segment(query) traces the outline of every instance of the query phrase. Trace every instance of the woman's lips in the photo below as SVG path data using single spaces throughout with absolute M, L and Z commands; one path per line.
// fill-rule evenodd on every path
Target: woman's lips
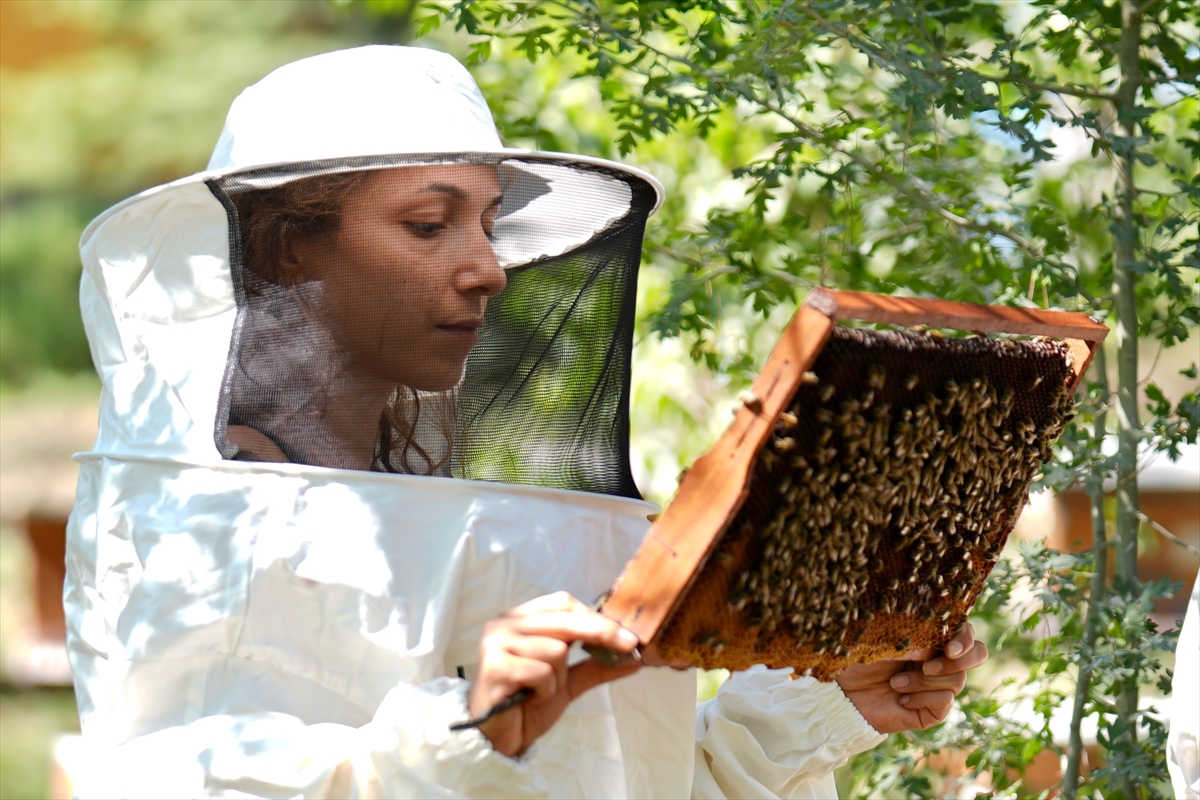
M 452 337 L 456 340 L 472 346 L 478 341 L 481 323 L 475 322 L 462 322 L 442 325 L 437 325 L 437 330 L 448 336 Z

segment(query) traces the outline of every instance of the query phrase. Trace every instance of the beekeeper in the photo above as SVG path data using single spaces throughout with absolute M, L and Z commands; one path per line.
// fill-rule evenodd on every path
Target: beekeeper
M 102 387 L 98 442 L 82 457 L 77 502 L 69 527 L 65 597 L 68 640 L 88 758 L 76 785 L 79 796 L 183 796 L 832 797 L 832 770 L 891 731 L 928 726 L 944 718 L 969 669 L 987 657 L 968 626 L 945 650 L 846 670 L 831 684 L 760 668 L 731 676 L 714 699 L 696 707 L 694 673 L 626 662 L 607 668 L 579 653 L 577 642 L 631 652 L 637 639 L 590 609 L 636 549 L 653 507 L 640 499 L 628 467 L 628 410 L 635 293 L 644 224 L 661 199 L 660 184 L 639 170 L 594 158 L 503 149 L 479 88 L 453 58 L 426 49 L 376 46 L 326 54 L 284 66 L 236 99 L 207 171 L 142 193 L 104 212 L 82 235 L 82 310 Z M 476 728 L 450 730 L 523 688 L 533 697 Z

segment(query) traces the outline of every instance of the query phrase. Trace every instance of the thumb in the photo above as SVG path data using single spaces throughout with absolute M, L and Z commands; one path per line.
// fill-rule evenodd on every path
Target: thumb
M 641 668 L 641 664 L 635 663 L 611 667 L 605 666 L 594 659 L 589 659 L 570 668 L 567 685 L 569 696 L 573 699 L 595 686 L 633 674 Z

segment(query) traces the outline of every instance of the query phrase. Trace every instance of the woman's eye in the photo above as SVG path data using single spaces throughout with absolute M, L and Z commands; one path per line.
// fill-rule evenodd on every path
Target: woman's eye
M 431 237 L 435 235 L 446 227 L 444 224 L 433 222 L 406 222 L 405 225 L 416 234 L 422 237 Z
M 489 242 L 496 242 L 496 236 L 494 231 L 496 214 L 496 208 L 493 208 L 486 212 L 481 220 L 481 226 L 485 235 Z

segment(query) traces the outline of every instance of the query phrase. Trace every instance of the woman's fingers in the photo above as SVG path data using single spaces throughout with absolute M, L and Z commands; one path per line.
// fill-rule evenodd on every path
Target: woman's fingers
M 899 698 L 900 705 L 911 710 L 926 709 L 936 711 L 940 709 L 947 713 L 952 705 L 954 697 L 953 693 L 947 690 L 928 691 L 907 693 Z
M 566 642 L 580 641 L 586 644 L 602 645 L 628 654 L 639 642 L 637 636 L 612 620 L 585 607 L 575 610 L 548 611 L 518 618 L 512 621 L 511 629 L 516 633 L 527 636 L 551 637 Z
M 967 624 L 946 646 L 941 654 L 931 650 L 912 651 L 895 659 L 848 667 L 836 675 L 837 682 L 866 720 L 883 733 L 928 728 L 943 721 L 953 706 L 954 698 L 966 686 L 967 672 L 988 660 L 987 646 L 975 640 L 973 627 Z
M 540 697 L 551 697 L 567 683 L 566 644 L 552 639 L 534 639 L 514 640 L 498 643 L 494 641 L 482 649 L 479 673 L 487 679 L 476 683 L 482 685 L 482 694 L 476 698 L 477 702 L 492 705 L 523 688 L 530 688 Z
M 532 689 L 538 698 L 547 699 L 554 697 L 565 684 L 565 680 L 560 680 L 554 665 L 541 660 L 530 658 L 510 658 L 506 667 L 506 672 L 512 684 L 513 691 L 524 688 Z M 495 702 L 499 702 L 513 692 L 511 691 L 499 691 Z
M 532 689 L 533 697 L 523 704 L 489 720 L 480 729 L 500 752 L 513 755 L 521 752 L 556 721 L 571 699 L 595 685 L 628 675 L 637 670 L 637 663 L 608 668 L 592 661 L 568 668 L 569 644 L 576 641 L 605 647 L 621 653 L 629 653 L 639 644 L 636 635 L 588 607 L 566 592 L 533 599 L 486 623 L 480 646 L 480 665 L 468 698 L 468 710 L 477 717 L 521 689 Z
M 921 722 L 920 727 L 925 728 L 942 721 L 949 712 L 952 706 L 954 698 L 954 693 L 947 690 L 938 690 L 907 693 L 899 698 L 900 705 L 909 710 L 919 712 Z
M 951 659 L 957 659 L 971 650 L 975 642 L 974 631 L 973 626 L 968 622 L 947 644 L 945 648 L 946 655 Z
M 568 667 L 567 660 L 569 645 L 557 639 L 542 637 L 513 638 L 508 647 L 508 652 L 518 660 L 526 660 L 547 665 L 551 670 L 553 678 L 552 685 L 547 683 L 544 688 L 532 686 L 540 697 L 550 697 L 568 684 Z
M 926 648 L 924 649 L 912 650 L 902 654 L 893 659 L 886 659 L 889 661 L 925 661 L 931 658 L 935 655 L 935 650 Z
M 517 634 L 555 638 L 565 642 L 579 641 L 587 644 L 602 645 L 623 653 L 631 652 L 639 643 L 637 636 L 614 621 L 600 614 L 565 591 L 536 598 L 514 608 L 492 621 L 489 625 L 506 628 Z
M 662 655 L 656 642 L 653 642 L 640 648 L 640 659 L 643 664 L 647 666 L 662 666 L 669 667 L 676 670 L 684 670 L 691 667 L 690 662 L 685 659 L 679 657 L 669 660 L 665 659 Z
M 568 592 L 562 591 L 537 597 L 511 609 L 504 614 L 502 618 L 524 617 L 542 613 L 558 611 L 574 611 L 579 610 L 590 611 L 592 610 Z
M 641 664 L 635 662 L 631 664 L 611 667 L 606 666 L 594 660 L 587 660 L 570 668 L 567 683 L 568 694 L 572 700 L 595 686 L 633 674 L 641 668 Z
M 893 676 L 890 681 L 892 689 L 901 693 L 908 693 L 932 690 L 948 690 L 956 695 L 966 686 L 966 674 L 962 672 L 957 672 L 944 675 L 929 676 L 920 671 L 912 670 L 906 670 Z
M 940 657 L 925 662 L 922 666 L 922 671 L 927 675 L 946 675 L 956 673 L 963 673 L 980 665 L 986 661 L 989 654 L 986 644 L 972 640 L 972 646 L 956 658 Z

